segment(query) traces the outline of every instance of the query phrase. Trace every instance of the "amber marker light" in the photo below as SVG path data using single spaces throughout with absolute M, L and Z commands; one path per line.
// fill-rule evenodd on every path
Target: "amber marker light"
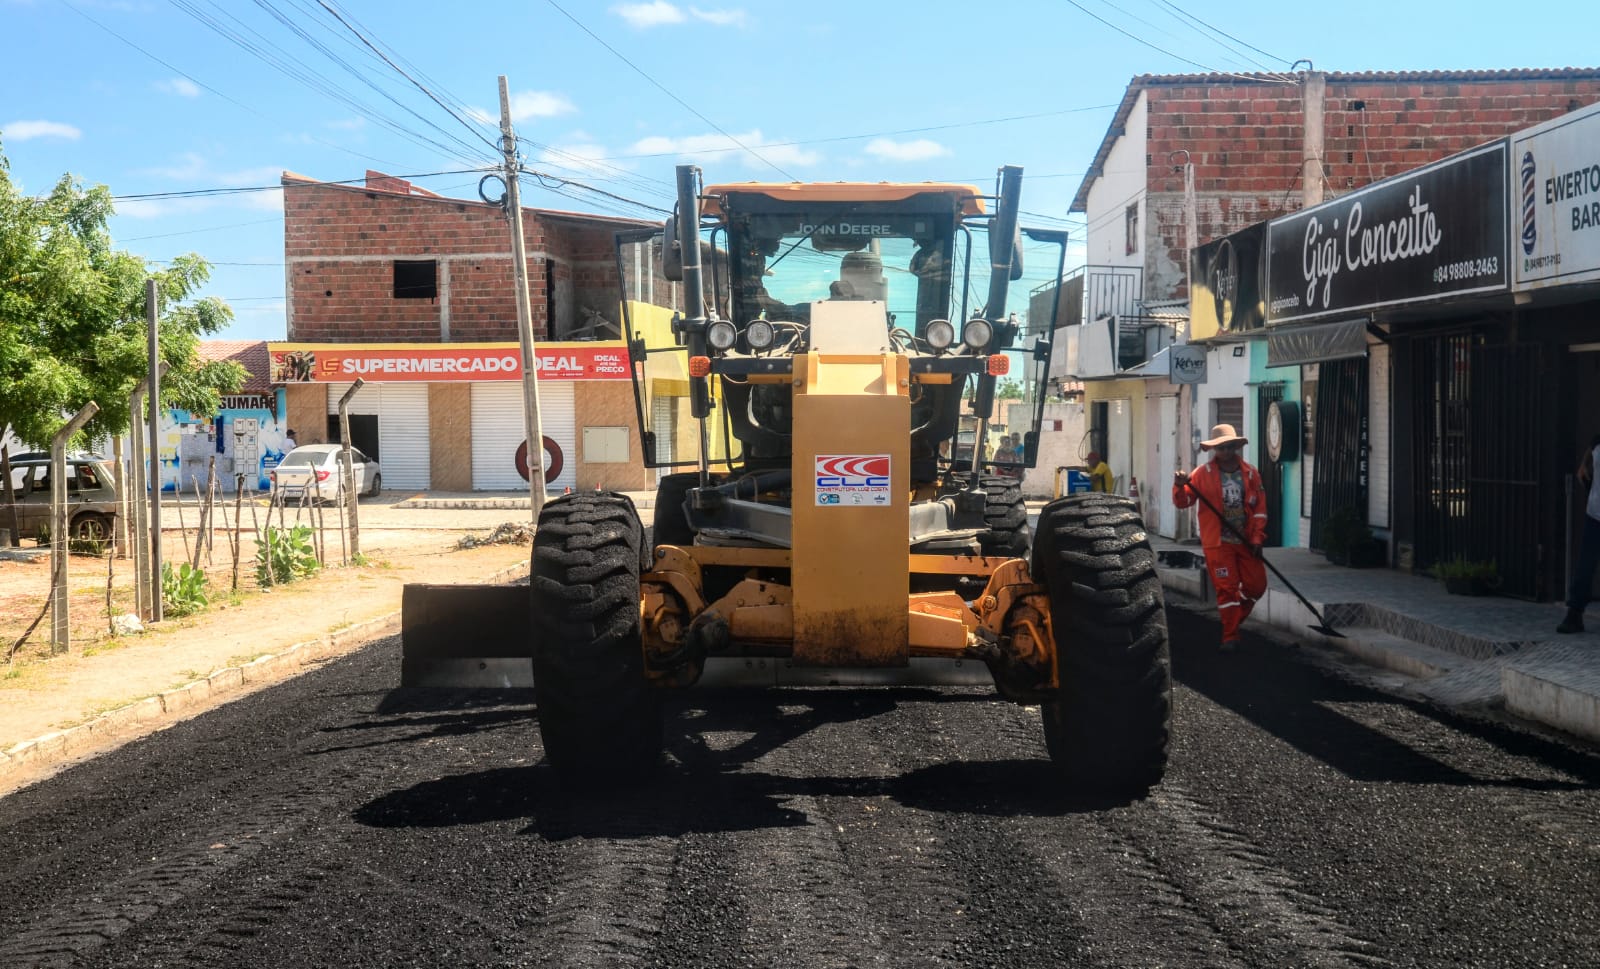
M 709 357 L 705 356 L 694 356 L 689 359 L 688 366 L 689 376 L 696 378 L 703 378 L 709 376 L 711 372 L 711 362 Z
M 999 377 L 1008 375 L 1010 366 L 1009 357 L 1002 354 L 995 354 L 987 357 L 987 372 L 989 376 Z

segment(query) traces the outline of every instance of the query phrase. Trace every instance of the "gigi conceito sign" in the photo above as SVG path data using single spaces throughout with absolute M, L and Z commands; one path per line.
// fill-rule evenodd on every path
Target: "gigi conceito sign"
M 359 377 L 368 382 L 447 382 L 512 381 L 522 379 L 520 349 L 518 343 L 376 344 L 268 343 L 272 383 L 349 382 Z M 626 345 L 619 341 L 571 343 L 544 343 L 536 345 L 536 358 L 540 380 L 627 380 L 630 375 Z
M 1268 325 L 1359 314 L 1376 308 L 1507 290 L 1510 276 L 1506 202 L 1508 144 L 1504 138 L 1268 223 L 1266 316 Z

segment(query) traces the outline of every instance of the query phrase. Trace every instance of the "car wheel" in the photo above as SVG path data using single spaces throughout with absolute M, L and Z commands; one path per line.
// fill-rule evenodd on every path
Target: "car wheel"
M 113 536 L 112 519 L 108 516 L 97 513 L 83 513 L 72 519 L 70 529 L 71 538 L 102 543 L 109 543 Z
M 375 473 L 373 476 L 370 488 L 366 493 L 366 497 L 375 497 L 379 495 L 381 488 L 381 474 Z

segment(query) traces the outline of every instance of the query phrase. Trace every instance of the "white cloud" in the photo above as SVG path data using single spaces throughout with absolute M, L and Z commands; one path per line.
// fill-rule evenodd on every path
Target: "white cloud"
M 706 10 L 693 7 L 688 9 L 692 16 L 704 22 L 719 26 L 745 27 L 748 22 L 747 12 L 741 9 L 719 10 Z
M 360 117 L 323 122 L 323 126 L 330 129 L 344 131 L 356 131 L 364 129 L 367 123 L 366 119 Z
M 8 142 L 21 142 L 36 138 L 50 137 L 76 140 L 81 137 L 81 130 L 74 126 L 63 123 L 39 120 L 17 120 L 0 127 L 0 133 Z
M 186 78 L 179 77 L 156 82 L 154 86 L 158 91 L 188 98 L 198 98 L 201 94 L 201 88 L 194 82 Z
M 883 160 L 907 162 L 912 161 L 922 161 L 951 154 L 949 149 L 934 141 L 927 139 L 922 139 L 900 142 L 885 138 L 877 138 L 868 143 L 864 150 L 870 155 Z
M 767 162 L 783 166 L 807 166 L 816 164 L 821 158 L 820 154 L 798 145 L 766 144 L 759 130 L 728 136 L 717 134 L 673 138 L 664 136 L 652 136 L 636 141 L 625 154 L 670 154 L 684 156 L 707 154 L 742 155 L 746 166 L 768 168 Z M 751 152 L 760 152 L 758 157 Z
M 625 20 L 635 29 L 647 29 L 661 25 L 681 23 L 685 20 L 685 15 L 678 7 L 663 0 L 653 0 L 655 2 L 623 4 L 612 8 L 613 12 Z
M 513 122 L 552 117 L 575 112 L 577 108 L 564 95 L 542 91 L 525 91 L 512 94 L 510 98 L 511 115 Z M 499 112 L 474 107 L 467 110 L 468 116 L 478 122 L 498 128 L 500 120 Z
M 259 191 L 175 198 L 125 200 L 116 204 L 117 215 L 133 218 L 151 218 L 228 207 L 259 211 L 282 212 L 283 200 L 280 184 L 283 168 L 276 166 L 265 166 L 227 171 L 215 170 L 208 159 L 197 153 L 187 153 L 177 157 L 170 166 L 137 170 L 134 174 L 161 178 L 182 183 L 182 190 L 190 189 L 268 187 Z
M 610 156 L 610 150 L 601 145 L 586 141 L 552 145 L 537 156 L 537 161 L 548 166 L 581 171 L 595 175 L 614 176 L 619 166 L 603 160 Z

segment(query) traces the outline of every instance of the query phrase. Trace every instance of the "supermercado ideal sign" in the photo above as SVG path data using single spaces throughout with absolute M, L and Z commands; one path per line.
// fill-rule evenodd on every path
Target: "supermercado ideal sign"
M 397 344 L 350 344 L 268 343 L 272 384 L 311 382 L 349 382 L 359 377 L 368 382 L 441 382 L 506 381 L 521 380 L 521 353 L 517 343 Z M 540 380 L 625 380 L 629 378 L 627 348 L 621 341 L 573 343 L 546 343 L 535 345 Z
M 1519 290 L 1590 281 L 1600 278 L 1600 105 L 1592 105 L 1511 136 L 1511 187 L 1514 225 L 1513 288 Z

